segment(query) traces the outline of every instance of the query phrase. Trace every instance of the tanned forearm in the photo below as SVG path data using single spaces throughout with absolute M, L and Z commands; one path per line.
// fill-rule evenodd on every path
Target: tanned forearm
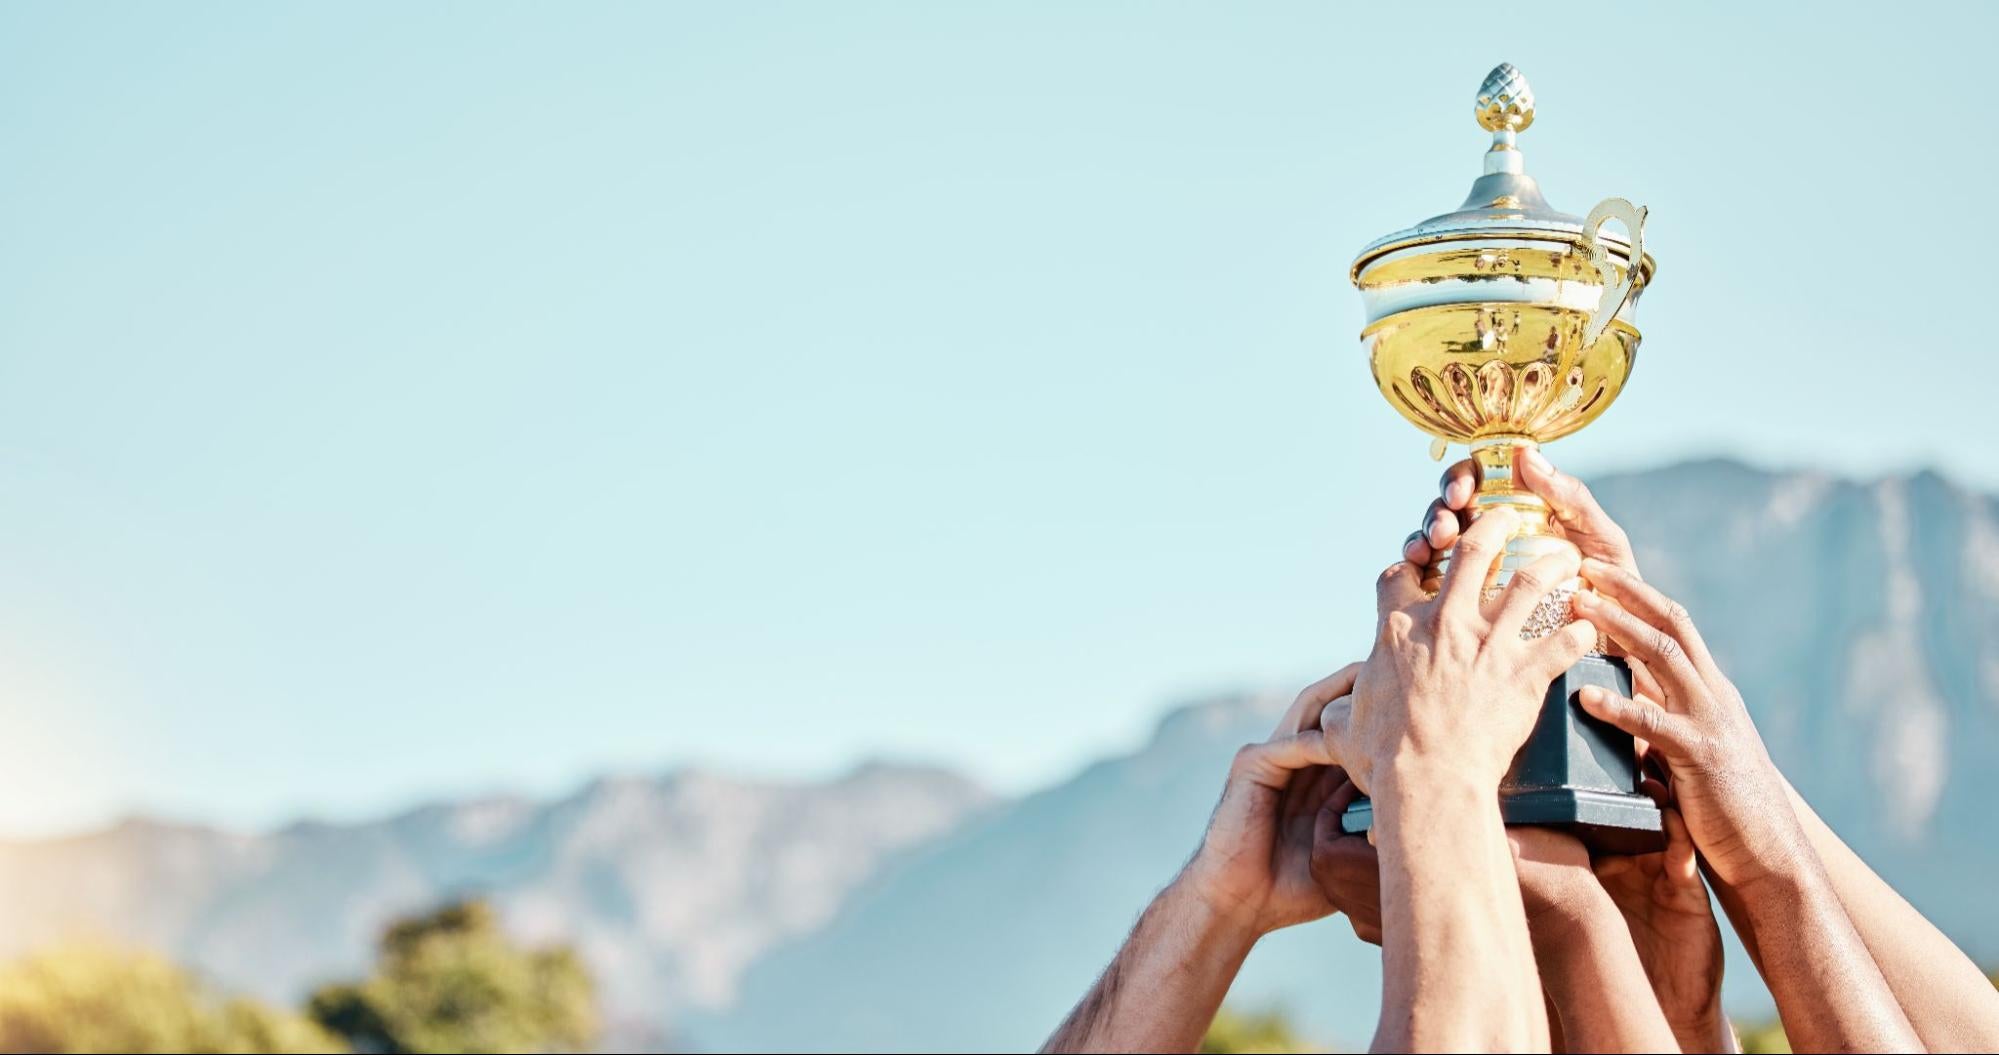
M 1794 1051 L 1922 1051 L 1921 1042 L 1845 911 L 1816 855 L 1808 854 L 1794 866 L 1741 890 L 1717 883 L 1716 893 L 1770 990 Z
M 1176 881 L 1154 899 L 1108 967 L 1040 1050 L 1044 1052 L 1195 1052 L 1257 936 L 1248 924 L 1208 904 Z
M 1543 911 L 1528 921 L 1539 974 L 1556 1016 L 1549 1028 L 1564 1038 L 1564 1050 L 1591 1052 L 1658 1052 L 1682 1050 L 1653 992 L 1620 911 L 1588 872 L 1581 873 L 1582 880 L 1560 906 Z
M 1513 865 L 1493 787 L 1478 787 L 1447 771 L 1402 775 L 1375 791 L 1376 837 L 1380 856 L 1384 989 L 1381 1015 L 1373 1045 L 1376 1051 L 1548 1051 L 1548 1027 Z
M 1829 828 L 1787 784 L 1794 809 L 1823 865 L 1840 902 L 1927 1051 L 1999 1051 L 1999 991 L 1958 947 L 1883 880 Z

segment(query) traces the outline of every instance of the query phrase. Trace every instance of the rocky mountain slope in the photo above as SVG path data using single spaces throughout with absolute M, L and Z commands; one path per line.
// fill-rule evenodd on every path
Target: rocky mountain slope
M 684 1008 L 729 1004 L 741 970 L 772 946 L 824 925 L 851 890 L 909 848 L 958 825 L 991 803 L 990 794 L 958 776 L 929 768 L 873 765 L 824 784 L 761 784 L 686 770 L 659 779 L 607 778 L 553 803 L 500 798 L 427 806 L 375 824 L 300 824 L 260 836 L 138 820 L 76 839 L 0 847 L 0 948 L 9 953 L 78 933 L 104 935 L 166 951 L 234 987 L 289 1001 L 317 981 L 359 972 L 371 961 L 373 939 L 387 920 L 459 893 L 484 892 L 495 898 L 511 928 L 527 938 L 574 941 L 597 975 L 620 1036 L 665 1035 Z

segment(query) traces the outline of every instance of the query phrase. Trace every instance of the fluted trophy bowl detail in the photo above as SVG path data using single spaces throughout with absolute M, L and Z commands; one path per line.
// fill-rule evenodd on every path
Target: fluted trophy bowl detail
M 1375 382 L 1391 405 L 1419 428 L 1449 443 L 1470 444 L 1499 440 L 1545 442 L 1568 435 L 1599 416 L 1619 394 L 1632 366 L 1641 335 L 1626 323 L 1613 323 L 1593 345 L 1585 347 L 1580 338 L 1588 318 L 1572 310 L 1536 305 L 1439 305 L 1391 317 L 1365 330 Z

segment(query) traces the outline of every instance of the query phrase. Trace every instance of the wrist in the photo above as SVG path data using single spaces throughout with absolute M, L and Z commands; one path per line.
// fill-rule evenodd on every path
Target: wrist
M 1535 867 L 1532 877 L 1522 872 L 1520 881 L 1530 932 L 1538 947 L 1545 936 L 1558 942 L 1594 938 L 1606 921 L 1622 926 L 1622 914 L 1587 866 L 1543 866 Z
M 1746 899 L 1754 895 L 1795 898 L 1831 889 L 1822 864 L 1806 833 L 1794 814 L 1783 811 L 1780 823 L 1770 824 L 1776 817 L 1774 811 L 1763 816 L 1765 831 L 1752 833 L 1739 841 L 1746 853 L 1719 852 L 1708 862 L 1716 879 Z
M 1263 905 L 1256 900 L 1222 889 L 1207 879 L 1200 854 L 1160 894 L 1154 902 L 1160 911 L 1167 913 L 1180 925 L 1200 934 L 1221 938 L 1235 936 L 1253 941 L 1266 930 L 1261 924 Z
M 1616 948 L 1614 943 L 1621 939 L 1628 946 L 1630 941 L 1628 931 L 1618 931 L 1606 926 L 1606 921 L 1586 911 L 1550 911 L 1528 917 L 1528 937 L 1537 963 L 1547 981 L 1552 982 L 1580 973 L 1591 978 L 1597 977 L 1608 952 Z M 1615 921 L 1621 928 L 1622 918 Z
M 1815 854 L 1787 850 L 1758 861 L 1754 868 L 1731 876 L 1716 876 L 1748 907 L 1767 904 L 1809 905 L 1827 898 L 1836 898 L 1829 879 Z
M 1400 753 L 1380 770 L 1369 794 L 1378 815 L 1385 804 L 1392 808 L 1408 801 L 1461 803 L 1476 800 L 1497 800 L 1498 778 L 1487 780 L 1469 771 L 1462 761 L 1415 753 Z

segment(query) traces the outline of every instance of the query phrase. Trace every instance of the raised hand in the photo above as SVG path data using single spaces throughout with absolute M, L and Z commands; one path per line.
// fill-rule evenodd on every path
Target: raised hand
M 1417 567 L 1404 561 L 1386 571 L 1377 583 L 1378 633 L 1373 652 L 1358 674 L 1352 696 L 1326 707 L 1321 717 L 1333 752 L 1360 790 L 1373 794 L 1377 779 L 1400 767 L 1428 761 L 1443 762 L 1456 778 L 1495 788 L 1533 725 L 1550 682 L 1585 654 L 1595 641 L 1595 630 L 1577 622 L 1541 639 L 1521 639 L 1522 626 L 1551 590 L 1575 576 L 1577 564 L 1573 556 L 1551 556 L 1516 572 L 1504 592 L 1491 603 L 1484 599 L 1488 577 L 1517 516 L 1503 507 L 1481 517 L 1456 541 L 1457 554 L 1434 599 L 1420 587 Z
M 1852 921 L 1733 684 L 1721 672 L 1684 608 L 1621 567 L 1591 559 L 1581 569 L 1597 593 L 1577 595 L 1574 610 L 1628 652 L 1658 695 L 1640 693 L 1635 700 L 1587 686 L 1578 695 L 1583 709 L 1641 739 L 1666 763 L 1672 795 L 1696 850 L 1709 867 L 1732 917 L 1772 993 L 1791 1042 L 1799 1050 L 1921 1050 L 1921 1042 Z
M 1637 575 L 1635 558 L 1625 532 L 1605 513 L 1583 481 L 1557 470 L 1535 446 L 1522 446 L 1515 449 L 1515 482 L 1549 503 L 1553 522 L 1563 536 L 1576 545 L 1583 556 L 1626 568 Z M 1467 515 L 1479 481 L 1477 461 L 1467 458 L 1451 465 L 1440 478 L 1440 495 L 1425 511 L 1421 526 L 1404 541 L 1403 556 L 1412 563 L 1425 567 L 1450 548 L 1470 521 Z
M 1238 751 L 1201 846 L 1181 876 L 1189 889 L 1226 914 L 1239 918 L 1257 934 L 1324 917 L 1336 910 L 1311 873 L 1314 827 L 1321 811 L 1348 780 L 1328 754 L 1319 723 L 1326 706 L 1351 692 L 1361 665 L 1356 662 L 1303 690 L 1266 741 L 1246 746 Z
M 1573 555 L 1551 556 L 1515 573 L 1505 590 L 1488 602 L 1485 589 L 1517 516 L 1500 508 L 1467 528 L 1435 598 L 1426 595 L 1413 564 L 1398 564 L 1378 580 L 1378 638 L 1348 697 L 1336 700 L 1320 715 L 1327 749 L 1374 803 L 1384 976 L 1383 1005 L 1374 1045 L 1379 1050 L 1545 1050 L 1550 1035 L 1498 801 L 1498 784 L 1536 720 L 1548 684 L 1583 655 L 1596 638 L 1594 628 L 1574 623 L 1544 638 L 1522 639 L 1521 630 L 1552 588 L 1575 576 L 1577 561 Z
M 1322 709 L 1351 690 L 1359 667 L 1356 663 L 1303 690 L 1267 740 L 1243 747 L 1236 756 L 1200 847 L 1178 876 L 1153 900 L 1107 968 L 1045 1042 L 1043 1051 L 1194 1051 L 1251 948 L 1265 932 L 1333 913 L 1334 905 L 1312 874 L 1313 833 L 1321 812 L 1346 783 L 1346 775 L 1333 765 L 1320 724 Z
M 1578 616 L 1597 627 L 1644 668 L 1644 679 L 1657 687 L 1662 699 L 1640 693 L 1635 701 L 1595 687 L 1585 687 L 1577 697 L 1584 710 L 1644 740 L 1670 770 L 1673 798 L 1701 855 L 1721 880 L 1736 888 L 1789 870 L 1812 853 L 1809 842 L 1738 691 L 1718 668 L 1685 609 L 1622 567 L 1586 559 L 1581 570 L 1596 592 L 1577 594 L 1573 607 Z

